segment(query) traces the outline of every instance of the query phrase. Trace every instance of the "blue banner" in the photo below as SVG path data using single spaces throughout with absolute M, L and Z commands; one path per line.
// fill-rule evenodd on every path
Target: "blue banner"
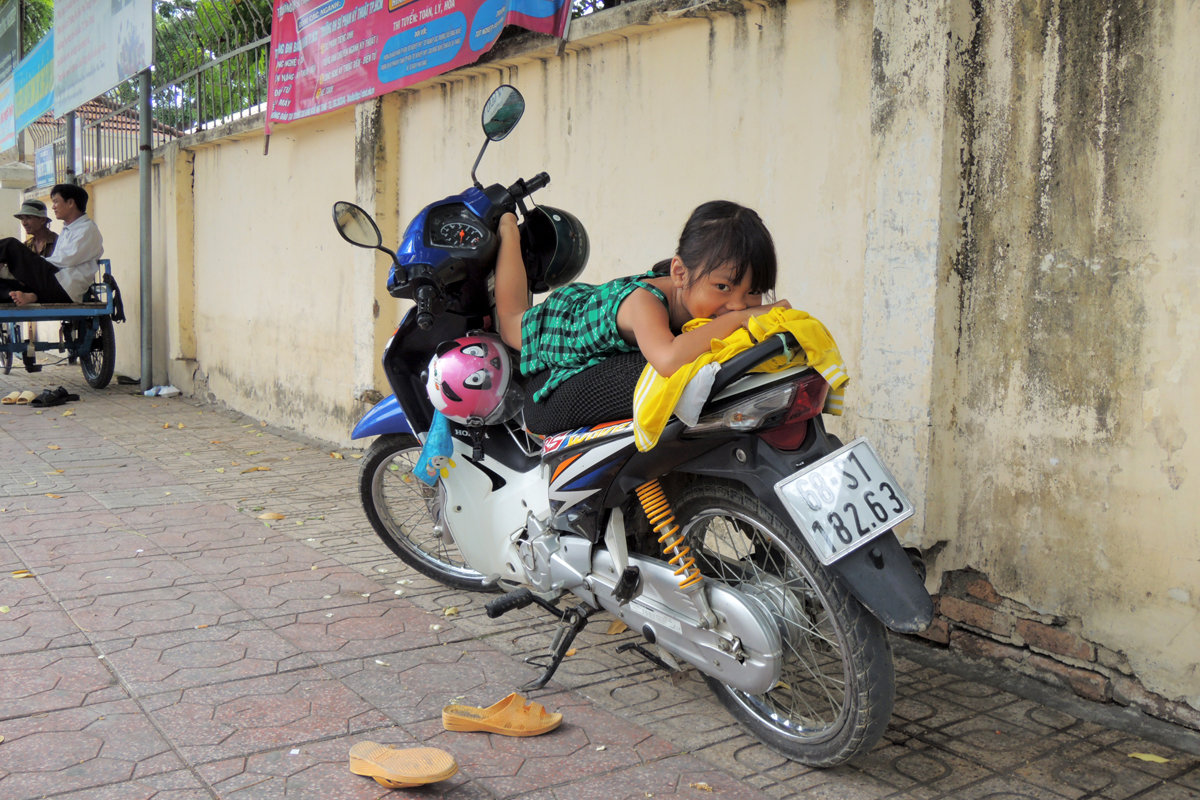
M 54 96 L 54 33 L 52 29 L 26 58 L 18 64 L 14 73 L 14 84 L 16 88 L 14 107 L 17 132 L 22 130 L 52 108 Z

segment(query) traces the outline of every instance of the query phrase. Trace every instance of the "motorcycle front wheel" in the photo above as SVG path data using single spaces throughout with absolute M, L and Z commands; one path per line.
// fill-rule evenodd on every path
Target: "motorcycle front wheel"
M 359 487 L 364 510 L 376 533 L 389 548 L 408 565 L 425 575 L 451 587 L 473 591 L 493 591 L 496 585 L 467 565 L 442 514 L 445 494 L 440 481 L 432 488 L 411 474 L 420 456 L 422 445 L 414 436 L 405 434 L 382 435 L 368 448 L 361 465 Z
M 801 539 L 791 522 L 783 519 L 740 485 L 703 481 L 689 485 L 676 500 L 675 513 L 700 572 L 759 600 L 775 621 L 783 646 L 783 665 L 778 683 L 764 694 L 751 695 L 706 676 L 710 688 L 726 708 L 756 738 L 791 759 L 815 767 L 832 767 L 872 748 L 885 731 L 891 716 L 895 693 L 894 665 L 885 627 L 826 572 Z

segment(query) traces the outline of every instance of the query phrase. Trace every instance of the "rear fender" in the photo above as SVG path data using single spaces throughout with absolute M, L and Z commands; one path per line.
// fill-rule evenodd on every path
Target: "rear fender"
M 914 633 L 925 629 L 933 618 L 933 603 L 922 578 L 892 531 L 824 567 L 890 630 L 903 633 Z M 777 481 L 841 445 L 837 438 L 826 435 L 818 419 L 804 451 L 778 452 L 751 434 L 729 440 L 705 454 L 677 466 L 677 471 L 708 475 L 742 483 L 785 520 L 790 517 L 773 489 Z
M 414 433 L 405 413 L 401 407 L 395 395 L 390 395 L 370 409 L 354 428 L 351 439 L 357 439 L 370 436 L 389 434 Z

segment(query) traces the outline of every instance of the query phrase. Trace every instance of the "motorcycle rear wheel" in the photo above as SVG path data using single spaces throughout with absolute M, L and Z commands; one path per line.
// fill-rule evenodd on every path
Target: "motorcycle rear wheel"
M 410 475 L 420 456 L 422 445 L 414 436 L 406 434 L 381 435 L 368 449 L 361 464 L 359 487 L 364 510 L 377 535 L 406 564 L 425 575 L 451 587 L 472 591 L 493 591 L 496 585 L 468 566 L 444 521 L 437 527 L 445 495 L 440 482 L 433 488 Z
M 760 600 L 776 622 L 783 645 L 783 666 L 778 684 L 764 694 L 750 695 L 705 676 L 712 691 L 737 720 L 756 738 L 791 759 L 813 767 L 832 767 L 871 749 L 885 731 L 891 716 L 895 693 L 894 665 L 886 630 L 852 595 L 836 582 L 811 553 L 790 521 L 781 518 L 742 486 L 706 481 L 690 484 L 675 501 L 675 512 L 699 571 Z

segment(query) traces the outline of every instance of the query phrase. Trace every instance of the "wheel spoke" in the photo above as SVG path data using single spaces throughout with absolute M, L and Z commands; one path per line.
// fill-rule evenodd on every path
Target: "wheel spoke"
M 687 522 L 687 535 L 699 568 L 705 575 L 761 598 L 779 627 L 785 653 L 779 683 L 763 695 L 753 696 L 737 693 L 741 703 L 772 726 L 799 738 L 823 736 L 837 726 L 845 708 L 847 684 L 842 643 L 829 623 L 830 612 L 823 598 L 814 590 L 805 570 L 771 533 L 759 525 L 725 509 L 708 509 Z

